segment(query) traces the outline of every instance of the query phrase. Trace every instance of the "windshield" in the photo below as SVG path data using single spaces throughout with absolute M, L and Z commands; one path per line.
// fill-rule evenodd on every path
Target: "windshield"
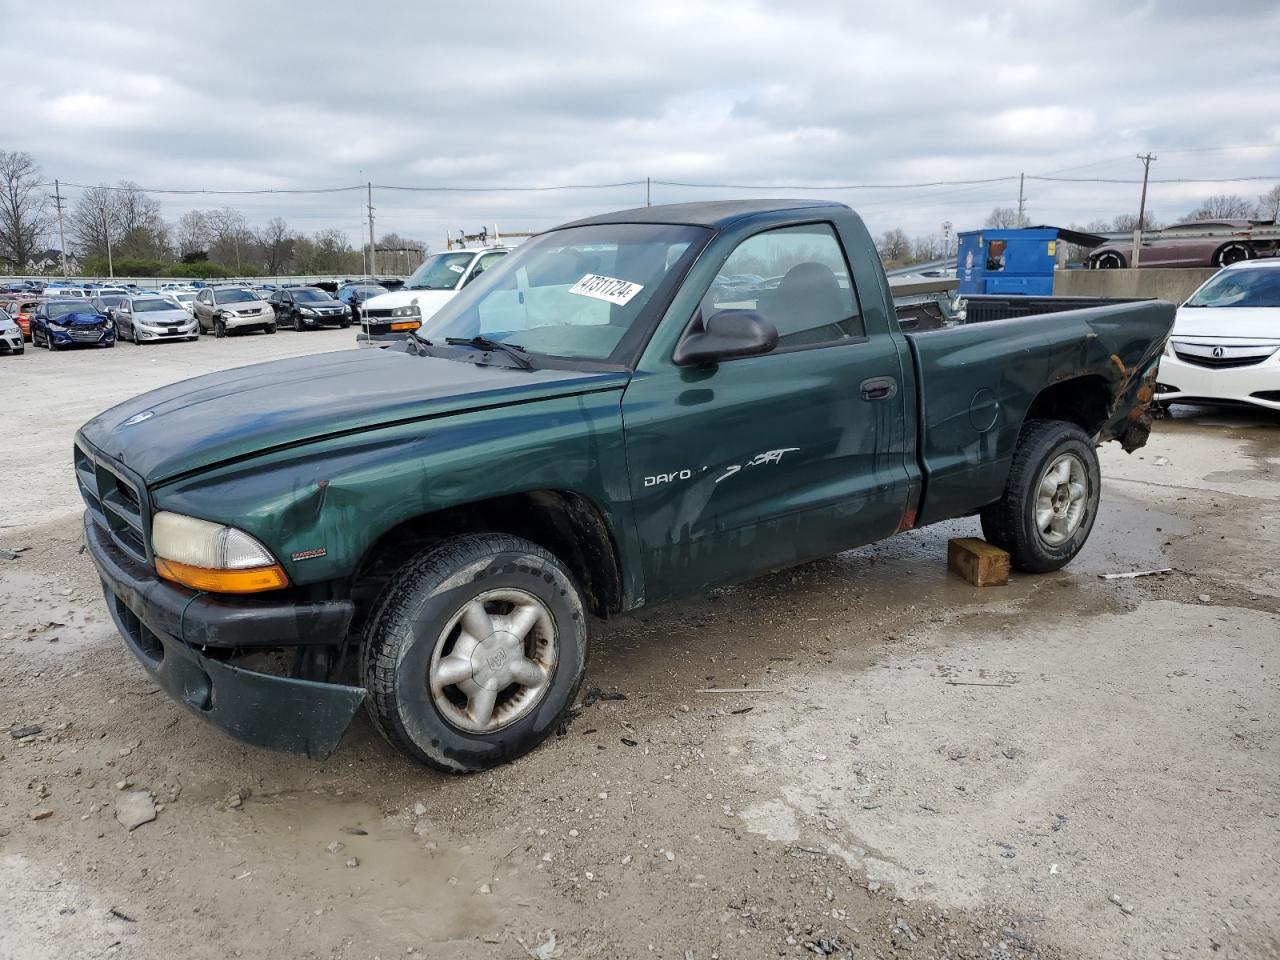
M 518 345 L 529 352 L 572 359 L 618 360 L 647 335 L 646 310 L 665 281 L 678 279 L 710 233 L 704 228 L 658 224 L 601 224 L 554 231 L 529 241 L 488 269 L 479 280 L 440 310 L 418 332 L 418 337 L 439 342 L 451 337 L 467 339 L 479 336 Z
M 102 303 L 110 307 L 115 307 L 121 305 L 126 298 L 122 295 L 107 295 L 99 298 Z
M 161 298 L 147 299 L 138 299 L 133 301 L 133 312 L 148 312 L 173 311 L 179 308 L 169 301 Z
M 192 292 L 180 292 L 173 295 L 176 300 L 183 303 L 193 302 L 199 294 Z
M 227 290 L 218 290 L 214 292 L 214 297 L 215 303 L 222 304 L 227 303 L 250 302 L 254 302 L 259 299 L 257 295 L 248 290 L 240 289 L 229 289 Z
M 1280 269 L 1267 268 L 1224 270 L 1214 276 L 1185 303 L 1186 307 L 1280 307 Z
M 308 289 L 304 288 L 289 291 L 295 302 L 327 302 L 333 299 L 326 292 L 316 289 Z
M 91 313 L 96 312 L 86 303 L 52 302 L 47 305 L 47 312 L 49 317 L 56 318 L 73 313 Z
M 361 286 L 359 287 L 347 288 L 345 292 L 347 296 L 361 296 L 366 298 L 382 294 L 388 292 L 386 287 L 379 286 Z
M 473 252 L 440 253 L 427 259 L 409 278 L 403 289 L 451 290 L 456 287 L 470 262 L 477 255 Z

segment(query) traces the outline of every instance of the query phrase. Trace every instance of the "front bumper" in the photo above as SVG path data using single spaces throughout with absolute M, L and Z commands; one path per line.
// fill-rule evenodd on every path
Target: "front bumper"
M 52 343 L 60 347 L 69 346 L 106 346 L 114 343 L 116 339 L 116 327 L 99 331 L 83 331 L 73 332 L 76 328 L 68 328 L 61 331 L 56 331 L 46 325 L 46 332 Z M 91 338 L 88 334 L 96 334 Z
M 14 352 L 20 352 L 24 350 L 24 339 L 19 329 L 0 335 L 0 348 L 6 348 Z
M 329 314 L 321 316 L 311 316 L 301 315 L 301 320 L 305 326 L 314 327 L 337 326 L 344 326 L 350 324 L 350 314 L 345 311 L 340 314 Z
M 1161 387 L 1155 395 L 1156 402 L 1193 402 L 1197 400 L 1249 404 L 1280 411 L 1280 350 L 1268 359 L 1256 364 L 1222 369 L 1214 369 L 1185 361 L 1175 356 L 1164 355 L 1161 359 L 1157 378 Z
M 199 329 L 197 322 L 193 319 L 178 327 L 162 326 L 152 326 L 139 323 L 134 323 L 140 338 L 146 340 L 179 339 L 198 335 Z
M 334 751 L 367 693 L 363 688 L 266 674 L 224 663 L 204 655 L 205 648 L 270 647 L 341 643 L 354 611 L 350 601 L 299 602 L 215 596 L 186 589 L 162 579 L 119 549 L 86 512 L 84 540 L 102 581 L 107 606 L 126 644 L 157 684 L 187 709 L 244 743 L 322 760 Z
M 263 328 L 276 324 L 276 317 L 272 311 L 267 310 L 262 313 L 248 316 L 234 316 L 222 318 L 227 330 L 236 330 L 254 328 Z

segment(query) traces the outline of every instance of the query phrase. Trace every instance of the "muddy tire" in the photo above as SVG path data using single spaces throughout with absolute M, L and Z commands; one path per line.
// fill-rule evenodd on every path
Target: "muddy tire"
M 534 748 L 555 731 L 574 700 L 585 670 L 587 645 L 586 619 L 580 592 L 572 577 L 552 554 L 532 543 L 503 533 L 459 536 L 430 547 L 411 559 L 393 576 L 374 605 L 361 654 L 361 672 L 368 694 L 367 708 L 375 724 L 387 740 L 412 758 L 446 772 L 475 772 L 509 762 Z
M 1100 493 L 1100 474 L 1095 446 L 1087 433 L 1075 423 L 1053 420 L 1032 420 L 1023 426 L 1002 499 L 984 508 L 980 513 L 984 538 L 1009 552 L 1013 567 L 1024 572 L 1042 573 L 1059 569 L 1071 561 L 1086 543 L 1096 518 Z

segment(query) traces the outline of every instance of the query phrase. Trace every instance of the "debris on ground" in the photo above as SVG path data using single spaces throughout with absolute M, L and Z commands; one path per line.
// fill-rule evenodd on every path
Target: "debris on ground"
M 345 849 L 345 845 L 343 842 L 335 840 L 330 842 L 325 848 L 328 853 L 332 855 L 335 855 Z
M 1107 580 L 1130 579 L 1164 574 L 1173 572 L 1173 568 L 1169 567 L 1144 570 L 1114 573 L 1099 574 L 1099 579 Z
M 592 687 L 586 693 L 581 702 L 581 707 L 584 709 L 591 706 L 598 701 L 622 701 L 628 699 L 626 694 L 616 691 L 605 691 L 598 687 Z
M 36 821 L 47 819 L 53 815 L 53 810 L 49 808 L 36 808 L 31 811 L 29 815 L 31 820 Z
M 19 740 L 35 736 L 41 733 L 43 728 L 38 724 L 32 724 L 9 729 L 12 738 Z
M 156 806 L 150 792 L 144 789 L 121 793 L 115 800 L 115 819 L 130 832 L 142 825 L 155 820 L 157 815 Z

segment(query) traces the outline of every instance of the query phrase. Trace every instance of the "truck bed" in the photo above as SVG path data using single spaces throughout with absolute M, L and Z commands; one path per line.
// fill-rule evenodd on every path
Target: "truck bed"
M 965 514 L 1001 496 L 1018 436 L 1025 420 L 1050 412 L 1033 410 L 1033 403 L 1046 404 L 1046 386 L 1069 388 L 1089 396 L 1089 420 L 1098 442 L 1119 438 L 1127 450 L 1144 445 L 1149 426 L 1146 408 L 1152 396 L 1150 383 L 1173 321 L 1175 306 L 1158 300 L 974 297 L 970 299 L 966 321 L 935 329 L 904 332 L 913 358 L 918 412 L 917 448 L 923 488 L 917 522 L 923 524 Z

